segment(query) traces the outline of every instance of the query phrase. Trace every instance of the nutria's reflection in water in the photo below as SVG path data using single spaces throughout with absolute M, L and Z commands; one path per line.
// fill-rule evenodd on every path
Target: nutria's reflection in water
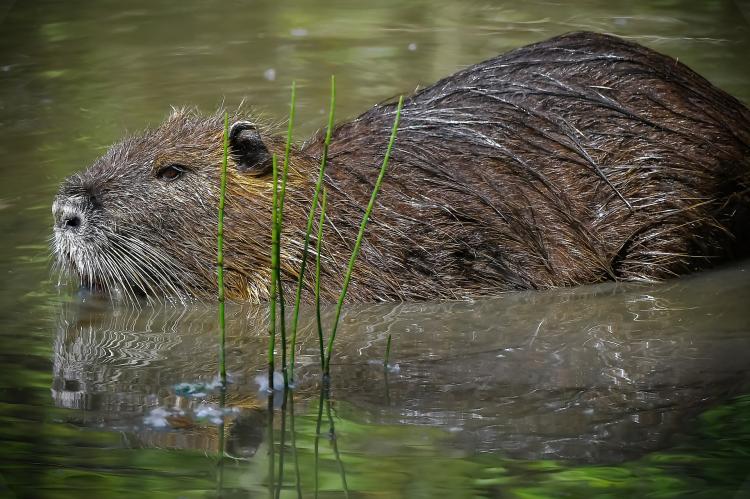
M 745 354 L 750 346 L 750 316 L 744 308 L 750 300 L 750 276 L 743 270 L 747 264 L 650 287 L 606 285 L 539 293 L 514 293 L 496 299 L 459 303 L 378 305 L 348 308 L 341 324 L 331 392 L 340 418 L 368 425 L 432 425 L 446 431 L 439 445 L 469 453 L 499 451 L 511 457 L 534 459 L 549 458 L 594 462 L 618 462 L 667 446 L 673 436 L 690 426 L 690 416 L 750 387 L 750 377 Z M 143 445 L 216 449 L 216 426 L 172 417 L 166 429 L 155 429 L 144 422 L 154 407 L 190 412 L 217 395 L 187 397 L 175 392 L 174 385 L 184 382 L 211 382 L 217 371 L 215 311 L 209 306 L 131 310 L 72 304 L 61 313 L 60 328 L 55 347 L 53 397 L 59 406 L 81 409 L 87 423 L 122 429 Z M 253 379 L 264 372 L 267 341 L 264 309 L 235 306 L 229 311 L 228 369 L 233 378 L 226 403 L 233 408 L 228 440 L 240 456 L 251 458 L 264 436 L 263 400 Z M 310 313 L 304 316 L 295 399 L 297 416 L 309 417 L 316 412 L 319 361 Z M 399 367 L 385 376 L 382 360 L 388 333 L 393 337 L 391 361 Z

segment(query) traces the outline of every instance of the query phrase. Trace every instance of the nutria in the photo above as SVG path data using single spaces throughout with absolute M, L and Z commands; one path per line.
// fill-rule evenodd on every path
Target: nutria
M 675 59 L 616 37 L 591 33 L 572 33 L 527 46 L 462 70 L 406 98 L 391 161 L 347 296 L 353 301 L 475 298 L 510 290 L 564 286 L 608 280 L 653 281 L 698 269 L 747 253 L 750 173 L 750 110 Z M 176 111 L 159 127 L 118 143 L 86 170 L 65 180 L 54 203 L 55 227 L 54 249 L 61 267 L 77 273 L 84 285 L 130 296 L 215 297 L 216 226 L 224 112 L 204 117 L 193 111 Z M 262 301 L 268 297 L 271 194 L 271 155 L 283 152 L 283 141 L 238 112 L 232 118 L 226 220 L 225 266 L 228 297 L 237 300 Z M 386 102 L 334 128 L 326 180 L 330 200 L 322 253 L 324 298 L 335 296 L 385 149 L 397 106 Z M 304 227 L 323 142 L 322 131 L 292 152 L 282 240 L 283 279 L 290 290 L 299 272 Z M 308 290 L 312 282 L 312 270 L 304 276 Z

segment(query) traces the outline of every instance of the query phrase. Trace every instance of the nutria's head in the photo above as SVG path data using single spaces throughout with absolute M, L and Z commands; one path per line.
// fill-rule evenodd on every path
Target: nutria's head
M 213 296 L 216 291 L 216 236 L 221 164 L 223 155 L 223 113 L 206 118 L 190 111 L 176 111 L 159 127 L 118 143 L 86 170 L 69 177 L 62 185 L 53 203 L 54 227 L 53 246 L 59 268 L 79 277 L 82 285 L 129 298 L 140 296 L 159 299 L 166 296 L 183 298 Z M 249 120 L 234 115 L 230 120 L 228 178 L 225 225 L 226 229 L 225 263 L 227 288 L 230 298 L 260 300 L 266 293 L 270 239 L 270 209 L 272 189 L 272 155 L 283 150 L 277 139 L 263 133 Z M 289 181 L 293 186 L 295 175 L 293 170 Z

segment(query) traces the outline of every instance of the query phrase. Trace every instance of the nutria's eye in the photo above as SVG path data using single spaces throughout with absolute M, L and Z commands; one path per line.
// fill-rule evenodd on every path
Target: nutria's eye
M 179 165 L 171 164 L 158 170 L 156 177 L 162 180 L 171 181 L 175 180 L 179 178 L 185 173 L 186 169 Z

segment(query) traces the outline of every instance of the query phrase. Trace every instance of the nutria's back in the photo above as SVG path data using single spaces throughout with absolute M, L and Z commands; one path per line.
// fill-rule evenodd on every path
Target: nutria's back
M 351 301 L 477 297 L 509 290 L 571 285 L 612 279 L 655 280 L 701 268 L 746 253 L 750 178 L 750 112 L 742 104 L 673 59 L 615 37 L 578 32 L 521 48 L 448 77 L 406 99 L 393 156 L 350 288 Z M 87 171 L 73 177 L 62 186 L 55 205 L 57 258 L 89 283 L 106 288 L 115 285 L 149 295 L 174 293 L 202 297 L 214 295 L 215 221 L 221 153 L 221 119 L 178 112 L 157 129 L 117 145 Z M 235 115 L 227 208 L 226 263 L 230 298 L 260 300 L 267 298 L 270 208 L 269 154 L 282 152 L 283 143 Z M 395 104 L 379 105 L 334 130 L 327 180 L 329 206 L 323 255 L 325 270 L 323 296 L 334 297 L 379 166 L 395 114 Z M 293 154 L 284 236 L 284 280 L 291 288 L 299 270 L 301 241 L 323 139 L 320 133 Z M 308 289 L 314 277 L 309 269 L 305 276 Z
M 746 107 L 674 59 L 614 37 L 589 33 L 575 33 L 528 46 L 479 64 L 444 79 L 406 99 L 395 149 L 360 267 L 366 297 L 404 298 L 477 296 L 505 290 L 574 285 L 610 279 L 655 280 L 701 268 L 747 251 L 743 229 L 748 227 L 748 187 L 750 183 L 750 113 Z M 331 177 L 340 197 L 355 197 L 359 206 L 371 187 L 394 113 L 394 104 L 378 106 L 336 129 L 331 148 Z M 315 142 L 306 151 L 317 155 L 321 144 Z

